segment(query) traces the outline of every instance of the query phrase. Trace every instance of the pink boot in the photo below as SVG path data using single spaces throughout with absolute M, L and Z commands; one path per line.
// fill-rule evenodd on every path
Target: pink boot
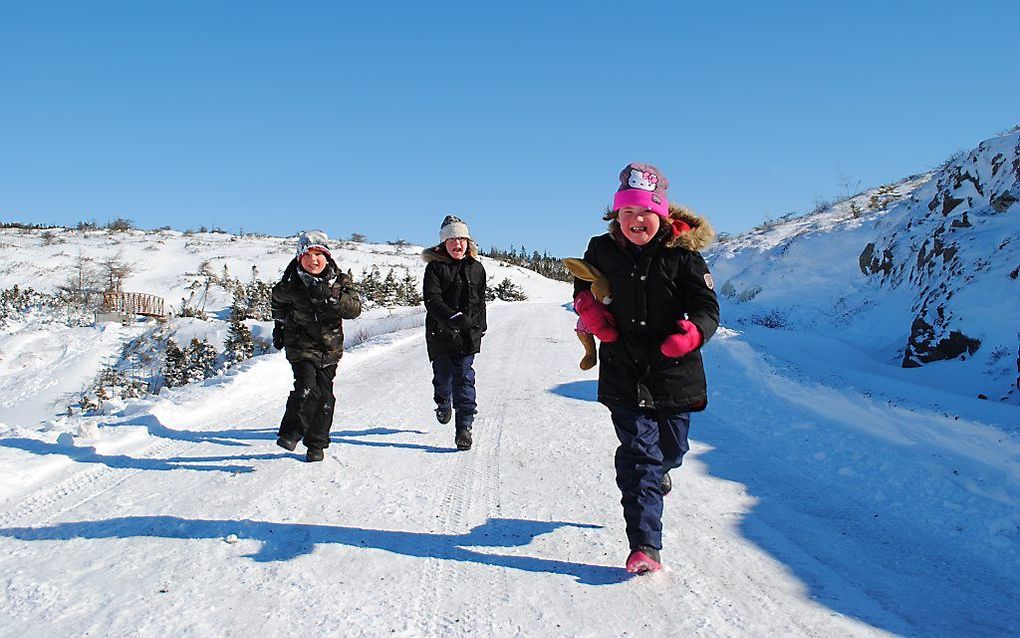
M 662 567 L 658 550 L 646 545 L 642 545 L 631 551 L 626 563 L 626 569 L 629 573 L 640 574 L 659 571 Z

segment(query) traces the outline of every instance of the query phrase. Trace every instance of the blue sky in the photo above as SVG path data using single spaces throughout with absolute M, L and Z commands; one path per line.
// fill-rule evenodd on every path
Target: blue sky
M 629 160 L 656 164 L 671 181 L 671 197 L 704 213 L 719 230 L 736 233 L 788 212 L 810 210 L 817 197 L 835 197 L 841 172 L 868 187 L 905 177 L 1020 122 L 1019 41 L 1010 25 L 1020 24 L 1020 2 L 670 2 L 356 3 L 334 2 L 24 2 L 0 5 L 0 219 L 60 224 L 128 217 L 141 227 L 197 228 L 201 225 L 285 235 L 313 226 L 343 237 L 357 231 L 377 240 L 435 241 L 444 214 L 459 214 L 483 247 L 521 245 L 563 256 L 580 254 L 590 236 L 604 229 L 599 213 L 611 198 L 619 171 Z

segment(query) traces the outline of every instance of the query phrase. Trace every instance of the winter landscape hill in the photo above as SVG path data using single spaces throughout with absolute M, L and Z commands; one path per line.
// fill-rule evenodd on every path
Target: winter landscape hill
M 1020 132 L 1015 132 L 985 141 L 970 152 L 957 154 L 937 170 L 860 193 L 831 205 L 821 204 L 813 214 L 765 223 L 753 231 L 717 245 L 708 257 L 722 294 L 729 302 L 726 315 L 731 324 L 747 322 L 783 330 L 805 330 L 834 336 L 881 364 L 917 368 L 901 377 L 932 386 L 939 394 L 950 394 L 1020 404 Z
M 606 409 L 595 401 L 596 371 L 581 372 L 568 284 L 484 258 L 493 286 L 507 278 L 528 300 L 491 302 L 488 333 L 477 361 L 480 412 L 472 451 L 456 452 L 451 428 L 435 423 L 421 307 L 398 284 L 422 279 L 421 246 L 346 243 L 334 253 L 356 279 L 393 282 L 347 330 L 348 350 L 339 368 L 333 441 L 324 464 L 308 464 L 273 444 L 292 376 L 283 355 L 265 346 L 270 322 L 258 317 L 256 282 L 275 280 L 293 254 L 294 239 L 125 229 L 5 229 L 0 232 L 0 289 L 6 290 L 0 341 L 0 635 L 448 635 L 1004 636 L 1020 628 L 1020 410 L 1017 389 L 1020 133 L 992 139 L 942 167 L 727 239 L 707 252 L 721 296 L 723 326 L 704 351 L 710 388 L 709 408 L 693 418 L 692 449 L 666 503 L 662 573 L 630 579 L 621 567 L 627 551 L 613 467 L 615 439 Z M 103 287 L 112 275 L 125 291 L 159 296 L 175 314 L 168 319 L 93 324 L 90 309 L 75 306 L 85 279 Z M 163 365 L 168 342 L 209 344 L 186 378 L 167 384 Z M 240 323 L 248 329 L 253 345 L 244 358 L 232 354 Z

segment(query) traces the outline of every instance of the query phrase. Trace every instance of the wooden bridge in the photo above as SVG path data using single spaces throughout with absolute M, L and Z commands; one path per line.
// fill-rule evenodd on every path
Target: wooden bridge
M 96 315 L 96 321 L 126 321 L 138 315 L 157 318 L 162 318 L 166 317 L 164 298 L 149 294 L 113 291 L 103 292 L 102 304 Z

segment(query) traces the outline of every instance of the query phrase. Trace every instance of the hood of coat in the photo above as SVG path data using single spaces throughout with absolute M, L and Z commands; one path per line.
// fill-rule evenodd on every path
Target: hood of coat
M 669 219 L 663 221 L 660 233 L 669 233 L 664 240 L 664 247 L 668 249 L 681 248 L 696 252 L 704 249 L 710 245 L 715 238 L 715 231 L 704 217 L 700 216 L 687 207 L 679 204 L 671 203 L 669 207 Z M 623 235 L 614 212 L 608 211 L 606 217 L 610 219 L 609 230 L 612 236 L 622 245 L 627 242 Z
M 427 264 L 435 261 L 440 261 L 448 263 L 452 263 L 455 261 L 447 252 L 443 244 L 424 249 L 421 254 L 422 258 Z M 468 240 L 468 256 L 472 258 L 477 259 L 479 253 L 477 244 L 472 240 Z

